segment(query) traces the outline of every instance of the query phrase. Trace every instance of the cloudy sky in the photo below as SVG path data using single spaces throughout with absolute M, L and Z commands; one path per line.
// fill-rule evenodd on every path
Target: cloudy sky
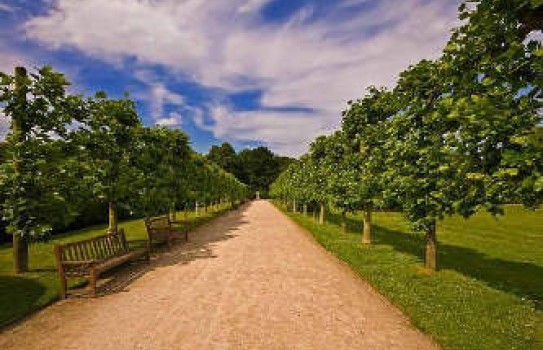
M 146 125 L 160 124 L 185 130 L 198 151 L 206 152 L 211 144 L 228 140 L 238 149 L 264 145 L 281 154 L 296 156 L 305 151 L 309 143 L 316 135 L 329 132 L 338 127 L 347 100 L 361 97 L 369 85 L 392 86 L 399 72 L 421 59 L 438 56 L 456 22 L 458 0 L 107 0 L 0 0 L 0 71 L 12 71 L 15 65 L 38 66 L 49 64 L 66 74 L 72 82 L 71 92 L 89 94 L 102 89 L 113 97 L 121 97 L 126 90 L 135 101 Z

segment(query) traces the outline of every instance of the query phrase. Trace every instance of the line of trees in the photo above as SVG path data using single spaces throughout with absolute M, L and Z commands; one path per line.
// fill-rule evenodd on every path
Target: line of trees
M 127 96 L 121 99 L 110 99 L 102 91 L 91 97 L 67 94 L 66 87 L 70 84 L 65 77 L 48 66 L 28 74 L 25 68 L 17 67 L 14 75 L 0 73 L 0 105 L 11 126 L 10 132 L 1 148 L 0 179 L 0 195 L 6 231 L 13 236 L 14 270 L 18 273 L 28 270 L 28 244 L 33 240 L 47 237 L 55 226 L 65 227 L 96 203 L 108 205 L 109 232 L 117 232 L 119 209 L 142 217 L 165 213 L 174 214 L 176 209 L 201 206 L 205 211 L 209 205 L 228 202 L 232 204 L 248 197 L 248 188 L 234 177 L 192 150 L 187 135 L 181 131 L 158 126 L 144 127 L 133 103 Z
M 231 144 L 226 142 L 220 145 L 213 145 L 207 155 L 207 159 L 216 164 L 228 172 L 236 176 L 238 179 L 249 187 L 253 193 L 259 191 L 262 197 L 266 197 L 269 187 L 277 177 L 294 159 L 287 157 L 276 155 L 266 147 L 262 146 L 251 149 L 244 149 L 237 154 Z
M 520 203 L 533 209 L 540 204 L 543 196 L 543 145 L 538 127 L 542 122 L 543 50 L 538 36 L 543 28 L 543 2 L 536 0 L 481 0 L 466 2 L 459 7 L 459 17 L 463 24 L 455 29 L 441 57 L 433 61 L 424 60 L 404 71 L 393 89 L 371 87 L 363 98 L 350 102 L 344 112 L 341 130 L 329 136 L 321 136 L 312 143 L 309 152 L 285 171 L 271 187 L 273 196 L 290 202 L 293 207 L 307 204 L 320 207 L 320 222 L 324 222 L 325 209 L 332 206 L 344 214 L 359 210 L 364 212 L 363 244 L 371 244 L 371 214 L 375 208 L 392 208 L 401 210 L 416 230 L 426 233 L 425 266 L 429 269 L 436 269 L 437 242 L 435 225 L 446 216 L 457 214 L 467 218 L 480 210 L 487 210 L 493 214 L 501 214 L 504 203 Z

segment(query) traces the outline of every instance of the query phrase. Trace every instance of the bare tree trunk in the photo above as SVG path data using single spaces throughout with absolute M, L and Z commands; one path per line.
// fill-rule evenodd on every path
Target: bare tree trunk
M 296 213 L 297 211 L 297 203 L 295 198 L 293 201 L 293 212 Z
M 198 217 L 199 215 L 199 204 L 197 200 L 195 203 L 195 216 Z
M 13 247 L 13 266 L 14 272 L 18 274 L 28 271 L 29 260 L 28 247 L 28 239 L 19 233 L 15 232 L 12 237 Z M 23 81 L 26 79 L 27 75 L 26 69 L 22 67 L 15 67 L 15 92 L 22 101 L 26 102 L 26 92 L 24 88 L 25 83 Z M 23 142 L 23 137 L 22 120 L 23 116 L 18 113 L 13 115 L 13 118 L 11 124 L 11 131 L 13 139 L 18 143 Z M 16 178 L 21 176 L 21 161 L 20 156 L 18 153 L 14 156 L 13 163 L 13 167 Z
M 319 224 L 324 224 L 325 220 L 325 208 L 324 203 L 321 203 L 320 205 L 320 209 Z
M 111 201 L 110 201 L 108 207 L 109 205 L 109 223 L 108 232 L 111 234 L 117 234 L 118 224 L 117 207 L 115 202 Z
M 307 214 L 307 205 L 305 202 L 303 205 L 303 213 L 305 217 Z
M 22 237 L 18 234 L 13 234 L 12 238 L 13 246 L 13 268 L 15 273 L 18 274 L 28 271 L 28 240 L 24 237 Z
M 345 234 L 347 231 L 347 223 L 346 212 L 344 211 L 342 211 L 341 216 L 341 224 L 342 230 Z
M 426 233 L 425 261 L 425 268 L 435 271 L 437 266 L 437 247 L 436 226 L 434 222 L 428 229 Z
M 364 244 L 370 245 L 371 244 L 372 222 L 372 210 L 371 206 L 367 206 L 364 211 L 363 229 L 362 242 Z
M 170 217 L 172 221 L 176 221 L 176 209 L 175 204 L 172 204 L 170 208 Z

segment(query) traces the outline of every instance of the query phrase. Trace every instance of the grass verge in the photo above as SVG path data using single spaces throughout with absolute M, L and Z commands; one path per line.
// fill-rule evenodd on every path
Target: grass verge
M 531 212 L 515 206 L 506 207 L 506 216 L 497 220 L 486 214 L 479 214 L 468 220 L 457 217 L 448 218 L 438 226 L 438 258 L 439 272 L 431 273 L 424 270 L 422 263 L 424 240 L 422 235 L 410 231 L 407 223 L 399 213 L 376 213 L 374 221 L 374 241 L 371 247 L 361 246 L 361 218 L 357 215 L 348 217 L 348 232 L 341 231 L 339 215 L 329 215 L 327 224 L 319 225 L 309 216 L 288 212 L 288 216 L 311 233 L 320 244 L 346 263 L 396 305 L 404 311 L 414 325 L 437 340 L 446 349 L 543 349 L 543 211 Z
M 0 246 L 0 328 L 21 318 L 35 310 L 39 309 L 59 298 L 59 284 L 56 271 L 53 249 L 54 243 L 66 243 L 72 241 L 76 241 L 104 234 L 107 229 L 107 225 L 98 225 L 54 236 L 52 240 L 45 243 L 35 243 L 30 245 L 29 252 L 29 272 L 18 275 L 12 273 L 12 249 L 10 245 Z M 120 222 L 119 227 L 124 229 L 130 245 L 140 245 L 148 238 L 142 218 Z M 196 216 L 192 211 L 188 216 L 189 229 L 192 229 L 218 216 L 225 211 L 227 207 L 222 207 Z M 85 280 L 69 279 L 69 288 L 85 283 Z M 182 218 L 184 213 L 179 213 L 177 217 Z

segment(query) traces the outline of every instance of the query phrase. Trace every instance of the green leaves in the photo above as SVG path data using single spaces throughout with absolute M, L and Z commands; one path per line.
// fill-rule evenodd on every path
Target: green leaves
M 112 202 L 127 210 L 149 215 L 164 213 L 178 203 L 193 201 L 241 200 L 247 196 L 247 188 L 229 174 L 203 160 L 190 149 L 188 136 L 181 131 L 158 127 L 144 128 L 133 103 L 127 96 L 121 99 L 109 99 L 104 92 L 97 92 L 94 97 L 85 99 L 77 95 L 67 95 L 65 89 L 69 83 L 65 77 L 49 66 L 27 75 L 25 69 L 18 69 L 18 76 L 0 73 L 0 102 L 5 114 L 11 118 L 12 128 L 6 144 L 0 148 L 0 195 L 3 199 L 3 216 L 9 223 L 8 230 L 11 234 L 34 237 L 48 234 L 52 227 L 60 223 L 64 227 L 93 202 Z

